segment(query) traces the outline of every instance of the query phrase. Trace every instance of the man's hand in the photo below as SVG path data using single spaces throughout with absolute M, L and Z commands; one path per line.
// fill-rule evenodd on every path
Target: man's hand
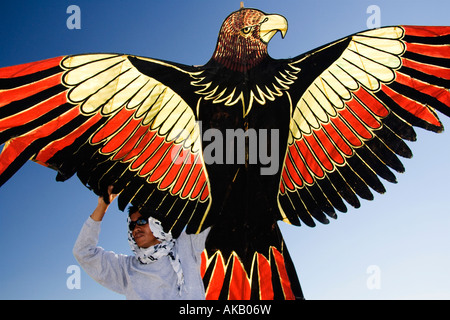
M 109 186 L 108 189 L 108 200 L 107 198 L 108 204 L 105 200 L 103 195 L 98 198 L 98 202 L 97 206 L 94 211 L 91 215 L 91 218 L 96 221 L 102 221 L 103 218 L 108 208 L 110 203 L 119 195 L 117 194 L 112 194 L 113 186 Z

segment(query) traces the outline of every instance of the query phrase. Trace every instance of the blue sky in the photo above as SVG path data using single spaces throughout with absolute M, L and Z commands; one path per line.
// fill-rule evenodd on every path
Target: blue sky
M 281 223 L 281 227 L 298 272 L 306 299 L 450 299 L 450 211 L 449 207 L 450 173 L 450 136 L 448 132 L 436 134 L 417 129 L 418 141 L 410 144 L 414 154 L 413 160 L 403 160 L 407 173 L 398 175 L 398 184 L 385 184 L 388 193 L 375 196 L 375 201 L 363 201 L 360 210 L 350 210 L 328 225 L 294 227 Z M 193 65 L 206 64 L 214 50 L 220 25 L 229 13 L 239 8 L 239 1 L 176 0 L 160 1 L 22 1 L 4 3 L 0 12 L 0 66 L 8 66 L 68 54 L 99 52 L 128 53 Z M 105 289 L 81 272 L 81 288 L 69 290 L 66 284 L 68 278 L 67 267 L 78 264 L 72 254 L 73 244 L 83 223 L 95 207 L 98 199 L 75 178 L 63 183 L 55 182 L 55 172 L 30 161 L 0 189 L 0 299 L 123 299 L 123 297 Z M 370 16 L 366 11 L 370 5 L 377 5 L 381 11 L 381 25 L 411 24 L 416 25 L 450 25 L 448 0 L 406 1 L 363 0 L 351 1 L 246 0 L 244 6 L 258 8 L 265 12 L 283 14 L 290 24 L 285 40 L 278 35 L 269 44 L 269 52 L 274 59 L 292 57 L 352 33 L 367 29 L 367 21 Z M 129 254 L 126 230 L 126 215 L 112 206 L 103 222 L 99 245 L 114 252 Z M 81 30 L 69 30 L 66 26 L 67 6 L 77 4 L 81 10 Z M 366 282 L 371 275 L 366 272 L 371 265 L 379 271 L 380 288 L 369 289 Z M 450 121 L 441 116 L 444 126 L 450 127 Z

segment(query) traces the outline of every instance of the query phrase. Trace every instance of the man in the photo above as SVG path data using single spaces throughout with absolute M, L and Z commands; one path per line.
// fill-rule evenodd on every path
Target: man
M 131 248 L 135 255 L 119 255 L 97 246 L 101 223 L 109 205 L 104 201 L 103 197 L 99 197 L 97 206 L 83 226 L 74 247 L 73 252 L 75 257 L 86 273 L 102 285 L 114 291 L 125 295 L 127 299 L 144 299 L 167 300 L 185 299 L 194 300 L 205 299 L 205 292 L 200 272 L 201 254 L 204 249 L 206 239 L 209 229 L 197 235 L 189 235 L 184 232 L 177 239 L 173 239 L 170 233 L 164 232 L 159 221 L 153 218 L 144 219 L 136 209 L 131 206 L 128 219 L 129 225 L 128 238 Z M 112 185 L 108 188 L 110 204 L 118 195 L 112 193 Z

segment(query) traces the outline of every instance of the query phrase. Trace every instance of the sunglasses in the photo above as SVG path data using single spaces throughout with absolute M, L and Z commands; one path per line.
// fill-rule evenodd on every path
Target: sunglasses
M 148 219 L 140 218 L 138 220 L 134 221 L 130 221 L 129 226 L 130 231 L 133 231 L 135 229 L 136 225 L 142 226 L 147 224 L 148 223 Z

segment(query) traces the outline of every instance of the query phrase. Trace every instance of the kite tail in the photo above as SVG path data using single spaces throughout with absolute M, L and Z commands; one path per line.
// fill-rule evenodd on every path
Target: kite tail
M 205 287 L 207 300 L 290 300 L 303 299 L 303 293 L 293 264 L 277 224 L 275 222 L 271 239 L 277 239 L 277 245 L 273 242 L 264 249 L 264 243 L 269 244 L 267 240 L 259 239 L 258 243 L 242 244 L 247 249 L 229 252 L 222 249 L 212 249 L 215 235 L 213 226 L 207 241 L 206 248 L 202 254 L 201 273 Z M 233 243 L 232 236 L 225 238 Z M 218 234 L 222 230 L 219 226 Z M 257 250 L 251 248 L 259 247 Z

